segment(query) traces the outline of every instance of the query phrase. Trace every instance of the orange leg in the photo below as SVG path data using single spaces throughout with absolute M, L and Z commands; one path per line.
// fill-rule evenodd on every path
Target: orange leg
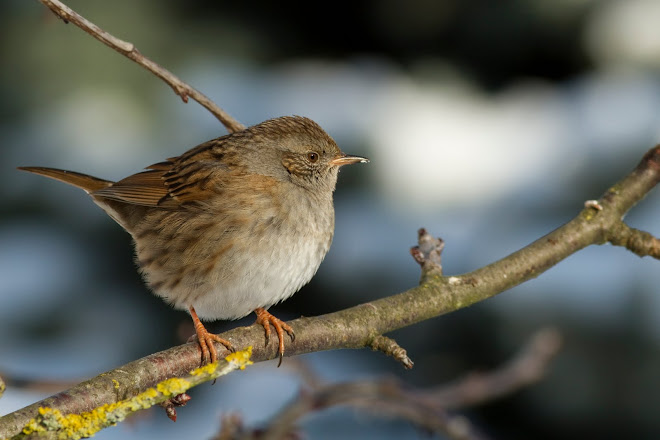
M 202 353 L 202 364 L 213 363 L 217 361 L 217 351 L 213 343 L 214 342 L 218 342 L 224 345 L 228 350 L 232 351 L 234 350 L 230 342 L 218 336 L 207 331 L 198 317 L 196 312 L 192 306 L 191 306 L 189 310 L 192 317 L 197 337 Z
M 286 331 L 291 338 L 292 341 L 295 340 L 295 335 L 293 329 L 283 321 L 275 317 L 263 308 L 257 308 L 254 312 L 256 313 L 257 317 L 256 323 L 260 324 L 265 328 L 266 345 L 268 344 L 271 332 L 270 326 L 272 325 L 275 329 L 278 336 L 279 344 L 279 360 L 278 367 L 281 365 L 284 353 L 284 331 Z

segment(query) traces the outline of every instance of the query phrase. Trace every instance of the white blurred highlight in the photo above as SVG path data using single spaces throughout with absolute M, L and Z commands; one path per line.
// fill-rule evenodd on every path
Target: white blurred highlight
M 474 203 L 481 199 L 502 195 L 521 182 L 535 175 L 550 163 L 557 159 L 561 149 L 556 148 L 561 135 L 560 124 L 561 117 L 556 105 L 557 98 L 549 88 L 537 85 L 522 87 L 491 98 L 472 90 L 448 84 L 441 88 L 429 89 L 398 80 L 383 91 L 374 108 L 373 127 L 369 134 L 379 162 L 379 187 L 398 202 L 417 205 L 436 202 L 449 203 Z

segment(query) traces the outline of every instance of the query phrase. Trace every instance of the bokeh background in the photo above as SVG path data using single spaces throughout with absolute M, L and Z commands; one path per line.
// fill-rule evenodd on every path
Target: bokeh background
M 571 219 L 584 205 L 633 168 L 660 135 L 660 2 L 652 0 L 411 0 L 359 0 L 349 4 L 292 2 L 69 0 L 70 6 L 190 82 L 247 125 L 280 115 L 301 114 L 317 120 L 345 151 L 370 157 L 371 164 L 343 169 L 336 194 L 337 225 L 334 245 L 314 280 L 292 299 L 272 309 L 282 318 L 323 314 L 402 291 L 418 282 L 419 269 L 407 253 L 421 225 L 447 242 L 443 263 L 447 275 L 467 272 L 507 255 Z M 161 81 L 71 25 L 66 26 L 36 1 L 5 0 L 0 7 L 0 197 L 0 373 L 15 380 L 78 381 L 183 341 L 193 332 L 187 314 L 174 311 L 147 292 L 134 268 L 130 238 L 78 189 L 14 170 L 19 165 L 51 165 L 115 180 L 226 132 L 220 124 L 195 102 L 184 104 Z M 299 358 L 329 382 L 392 376 L 421 388 L 439 385 L 471 371 L 492 369 L 509 359 L 534 331 L 548 325 L 560 329 L 566 345 L 543 381 L 512 396 L 464 412 L 485 435 L 501 439 L 608 438 L 658 438 L 660 434 L 660 265 L 656 262 L 607 245 L 581 251 L 540 277 L 488 301 L 391 334 L 409 351 L 416 368 L 406 372 L 392 360 L 369 350 L 318 353 Z M 271 361 L 192 392 L 193 399 L 173 425 L 160 409 L 99 434 L 97 438 L 210 438 L 218 429 L 220 413 L 239 412 L 247 424 L 260 425 L 299 393 L 300 375 L 285 362 L 280 370 Z M 309 416 L 302 425 L 309 438 L 424 438 L 428 435 L 405 422 L 385 420 L 340 408 Z M 660 235 L 660 197 L 656 191 L 627 215 L 628 224 Z M 0 402 L 2 415 L 52 393 L 11 386 Z M 211 324 L 214 331 L 252 323 L 253 316 L 238 322 Z

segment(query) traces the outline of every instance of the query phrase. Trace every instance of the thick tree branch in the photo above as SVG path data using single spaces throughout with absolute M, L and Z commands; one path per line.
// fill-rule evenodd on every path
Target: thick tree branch
M 460 276 L 443 277 L 433 270 L 428 271 L 422 278 L 420 285 L 404 292 L 337 312 L 312 318 L 302 318 L 289 322 L 296 332 L 297 338 L 287 344 L 287 356 L 332 349 L 367 347 L 378 336 L 409 325 L 454 311 L 494 296 L 503 291 L 537 276 L 563 259 L 589 245 L 618 241 L 619 225 L 624 214 L 645 196 L 660 181 L 660 146 L 656 146 L 648 152 L 640 163 L 630 174 L 610 188 L 598 201 L 603 210 L 586 207 L 571 221 L 526 247 L 488 266 Z M 0 438 L 9 437 L 18 432 L 27 421 L 35 416 L 39 407 L 46 406 L 56 408 L 65 413 L 78 413 L 133 396 L 139 392 L 167 378 L 184 375 L 200 365 L 200 353 L 197 343 L 189 343 L 148 356 L 93 378 L 70 389 L 0 418 Z M 256 362 L 276 358 L 278 346 L 274 340 L 267 346 L 263 345 L 263 327 L 254 325 L 234 329 L 220 335 L 237 347 L 254 346 L 252 360 Z M 218 345 L 219 354 L 225 348 Z
M 49 8 L 64 21 L 72 23 L 106 45 L 140 65 L 166 82 L 187 104 L 189 96 L 199 103 L 213 114 L 227 129 L 230 133 L 245 129 L 244 125 L 237 121 L 206 96 L 183 81 L 166 69 L 141 54 L 132 43 L 120 40 L 86 19 L 58 0 L 38 0 Z
M 106 404 L 87 412 L 70 414 L 64 414 L 57 408 L 42 407 L 36 416 L 14 437 L 16 440 L 32 438 L 55 439 L 75 439 L 91 437 L 101 430 L 115 425 L 134 413 L 158 404 L 164 405 L 168 410 L 168 416 L 176 421 L 176 412 L 174 405 L 184 405 L 190 399 L 185 392 L 192 387 L 227 374 L 237 369 L 242 369 L 253 363 L 249 360 L 252 348 L 234 353 L 219 361 L 194 370 L 187 377 L 167 379 L 156 386 L 148 389 L 131 398 L 110 404 Z M 118 383 L 114 380 L 115 388 L 119 387 Z

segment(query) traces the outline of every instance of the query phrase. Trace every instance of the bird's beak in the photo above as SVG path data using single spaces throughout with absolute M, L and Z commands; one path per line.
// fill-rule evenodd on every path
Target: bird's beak
M 347 155 L 343 153 L 330 161 L 330 164 L 336 166 L 340 166 L 357 163 L 368 163 L 369 159 L 363 157 Z

